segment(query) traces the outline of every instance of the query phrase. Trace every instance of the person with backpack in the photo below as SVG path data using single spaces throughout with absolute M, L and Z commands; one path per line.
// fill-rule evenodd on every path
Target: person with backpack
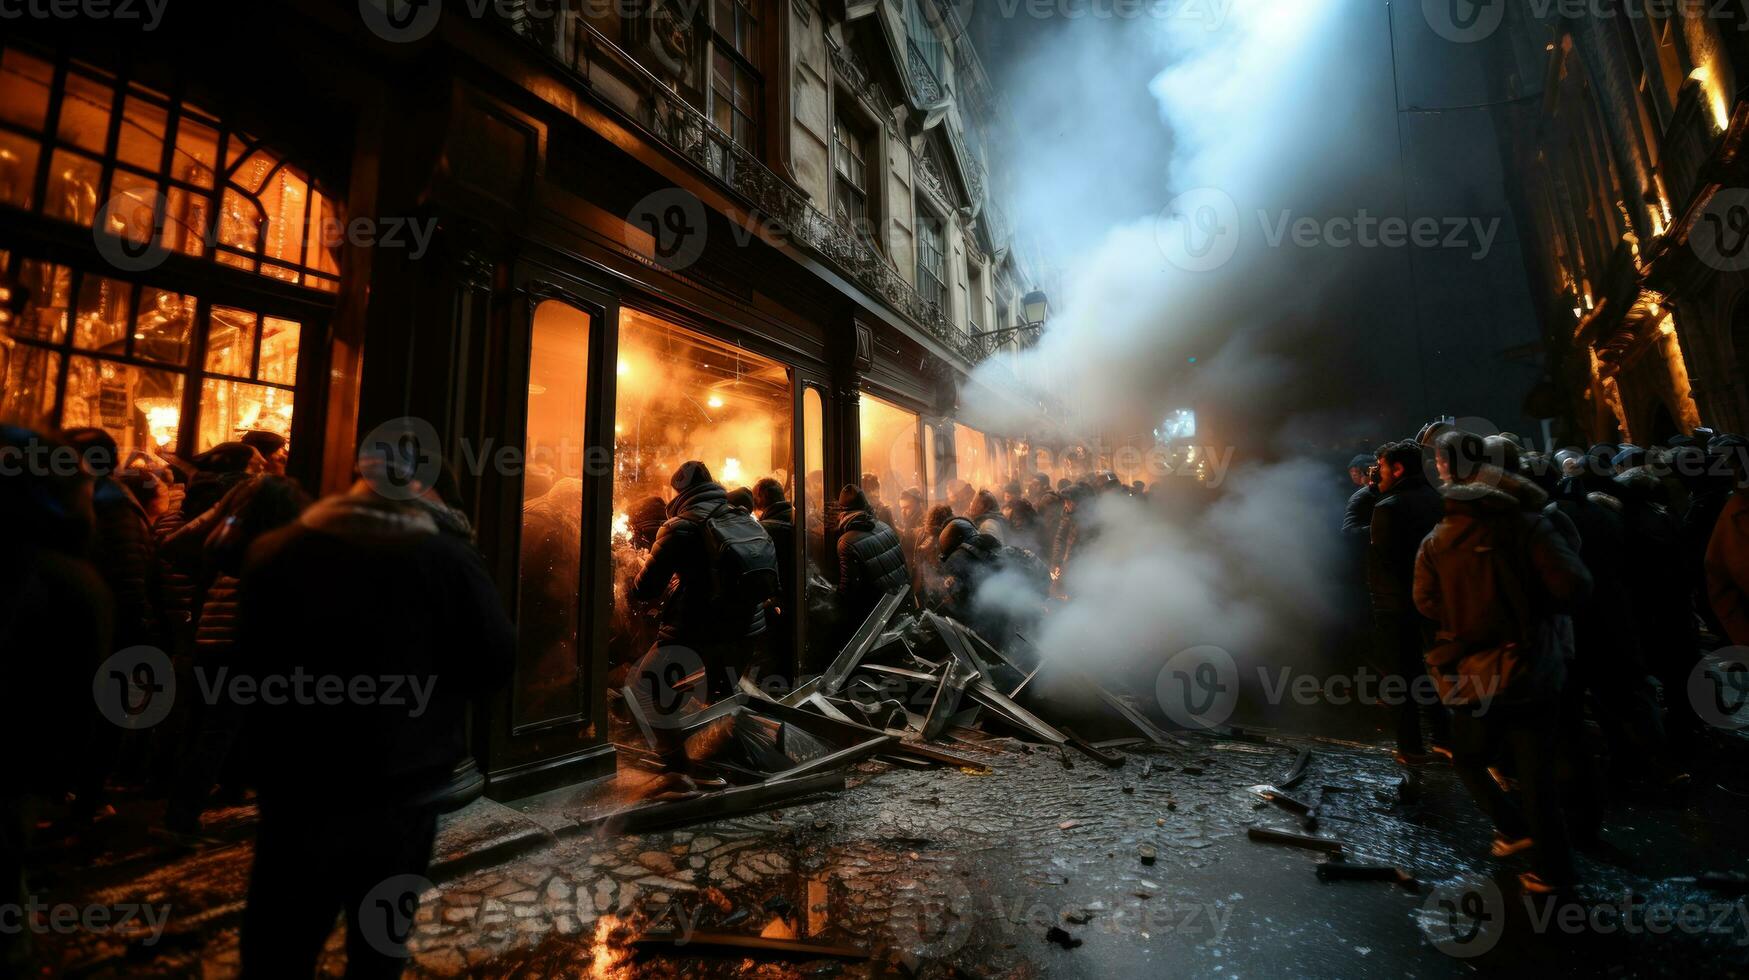
M 1435 444 L 1436 465 L 1443 481 L 1444 515 L 1417 551 L 1413 597 L 1420 612 L 1437 625 L 1436 639 L 1425 658 L 1442 700 L 1452 709 L 1453 767 L 1496 828 L 1492 851 L 1497 858 L 1531 850 L 1534 870 L 1519 877 L 1528 893 L 1547 894 L 1572 886 L 1576 877 L 1556 779 L 1559 707 L 1572 628 L 1566 613 L 1589 597 L 1593 580 L 1572 545 L 1543 510 L 1547 496 L 1535 484 L 1487 464 L 1483 439 L 1472 433 L 1454 430 L 1440 435 Z M 1508 797 L 1487 770 L 1504 755 L 1515 761 L 1521 799 Z
M 731 695 L 740 676 L 759 668 L 760 654 L 768 627 L 765 603 L 778 594 L 778 554 L 769 534 L 749 512 L 729 504 L 726 492 L 700 460 L 683 462 L 669 481 L 676 494 L 667 504 L 667 519 L 658 530 L 645 563 L 632 584 L 632 598 L 644 604 L 663 599 L 656 643 L 632 669 L 629 683 L 648 719 L 652 711 L 669 714 L 686 698 L 673 687 L 672 665 L 703 663 L 711 701 Z M 669 775 L 683 775 L 687 760 L 676 730 L 652 717 L 652 748 Z

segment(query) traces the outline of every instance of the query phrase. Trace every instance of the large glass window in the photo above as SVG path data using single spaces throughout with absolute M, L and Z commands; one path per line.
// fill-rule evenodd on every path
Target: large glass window
M 969 484 L 974 491 L 988 489 L 1000 495 L 1002 476 L 985 435 L 981 432 L 964 425 L 955 423 L 955 461 L 957 478 Z
M 330 294 L 338 289 L 337 207 L 308 177 L 249 137 L 196 106 L 78 61 L 9 47 L 0 50 L 0 210 L 10 207 L 92 229 L 81 237 L 94 245 L 88 259 L 41 260 L 27 242 L 10 242 L 0 257 L 0 287 L 16 292 L 21 312 L 5 325 L 13 347 L 5 361 L 0 416 L 49 427 L 97 426 L 110 432 L 124 451 L 191 455 L 255 429 L 290 437 L 305 319 L 283 315 L 256 275 Z M 154 285 L 154 270 L 164 257 L 142 250 L 147 244 L 249 273 L 209 270 L 195 293 Z
M 718 483 L 731 490 L 751 486 L 763 477 L 775 478 L 793 500 L 793 389 L 786 366 L 638 311 L 622 309 L 619 340 L 614 465 L 614 566 L 635 571 L 642 564 L 644 541 L 637 540 L 631 515 L 675 496 L 669 480 L 683 462 L 701 460 Z M 637 636 L 644 625 L 626 603 L 616 603 L 616 635 Z
M 203 451 L 252 430 L 268 430 L 290 438 L 303 322 L 262 314 L 238 307 L 208 303 L 200 296 L 130 283 L 81 269 L 19 257 L 6 266 L 9 280 L 26 293 L 22 313 L 11 322 L 16 353 L 7 366 L 7 387 L 0 395 L 0 416 L 55 427 L 100 427 L 111 433 L 124 453 L 183 454 Z M 196 425 L 184 432 L 185 392 L 195 384 Z M 197 343 L 204 351 L 199 365 L 193 364 Z
M 574 716 L 580 709 L 583 581 L 585 423 L 587 410 L 590 316 L 566 303 L 549 299 L 535 309 L 530 345 L 518 615 L 519 634 L 515 724 L 525 725 Z
M 823 399 L 818 388 L 808 387 L 803 392 L 803 414 L 806 532 L 807 538 L 806 553 L 812 572 L 824 568 L 826 555 L 824 530 L 825 496 L 823 465 L 825 451 Z
M 861 459 L 863 472 L 877 475 L 882 487 L 882 500 L 887 507 L 896 507 L 900 494 L 908 488 L 924 489 L 925 484 L 922 471 L 919 416 L 887 401 L 865 394 L 860 399 Z
M 123 86 L 103 71 L 72 62 L 58 81 L 51 61 L 14 47 L 0 54 L 0 203 L 91 228 L 102 215 L 104 231 L 139 245 L 153 243 L 186 256 L 206 256 L 226 265 L 325 291 L 338 290 L 337 239 L 342 220 L 333 201 L 302 174 L 249 135 L 226 128 L 212 113 L 135 84 Z M 51 159 L 46 172 L 39 174 L 38 161 L 45 152 Z M 55 120 L 47 117 L 58 93 L 59 109 Z

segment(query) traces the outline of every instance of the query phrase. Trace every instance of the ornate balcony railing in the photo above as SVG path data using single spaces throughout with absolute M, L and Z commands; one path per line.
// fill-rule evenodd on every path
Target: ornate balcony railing
M 940 102 L 944 97 L 944 89 L 933 67 L 913 39 L 907 38 L 907 61 L 913 87 L 919 102 L 923 105 L 928 106 Z
M 511 30 L 569 73 L 579 86 L 599 97 L 640 129 L 692 161 L 776 225 L 791 242 L 826 262 L 969 364 L 978 362 L 986 351 L 950 322 L 939 304 L 926 301 L 875 246 L 815 208 L 805 196 L 720 130 L 700 111 L 596 29 L 578 11 L 569 11 L 558 21 L 529 19 L 507 23 Z

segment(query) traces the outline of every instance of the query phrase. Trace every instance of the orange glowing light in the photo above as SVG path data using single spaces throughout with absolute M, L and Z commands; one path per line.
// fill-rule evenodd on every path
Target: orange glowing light
M 724 401 L 720 395 L 712 394 L 707 399 L 706 403 L 709 408 L 715 409 L 723 407 Z
M 614 941 L 612 935 L 620 921 L 612 915 L 604 915 L 597 921 L 592 944 L 592 954 L 589 977 L 599 980 L 620 976 L 629 958 L 629 951 Z

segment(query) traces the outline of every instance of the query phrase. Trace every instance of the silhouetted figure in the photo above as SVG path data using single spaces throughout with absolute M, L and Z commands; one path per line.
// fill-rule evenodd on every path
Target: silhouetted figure
M 397 955 L 409 931 L 398 926 L 416 907 L 440 812 L 463 804 L 450 780 L 468 753 L 464 726 L 466 703 L 503 685 L 513 668 L 514 633 L 480 557 L 465 540 L 441 531 L 430 510 L 410 498 L 434 491 L 418 481 L 418 462 L 384 445 L 361 463 L 362 478 L 347 494 L 322 500 L 291 525 L 264 535 L 252 549 L 241 579 L 240 669 L 264 695 L 244 707 L 257 763 L 261 821 L 241 939 L 244 974 L 310 976 L 337 912 L 346 913 L 348 975 L 397 976 L 405 960 Z M 305 694 L 273 703 L 264 684 L 288 691 L 297 677 L 306 678 Z

